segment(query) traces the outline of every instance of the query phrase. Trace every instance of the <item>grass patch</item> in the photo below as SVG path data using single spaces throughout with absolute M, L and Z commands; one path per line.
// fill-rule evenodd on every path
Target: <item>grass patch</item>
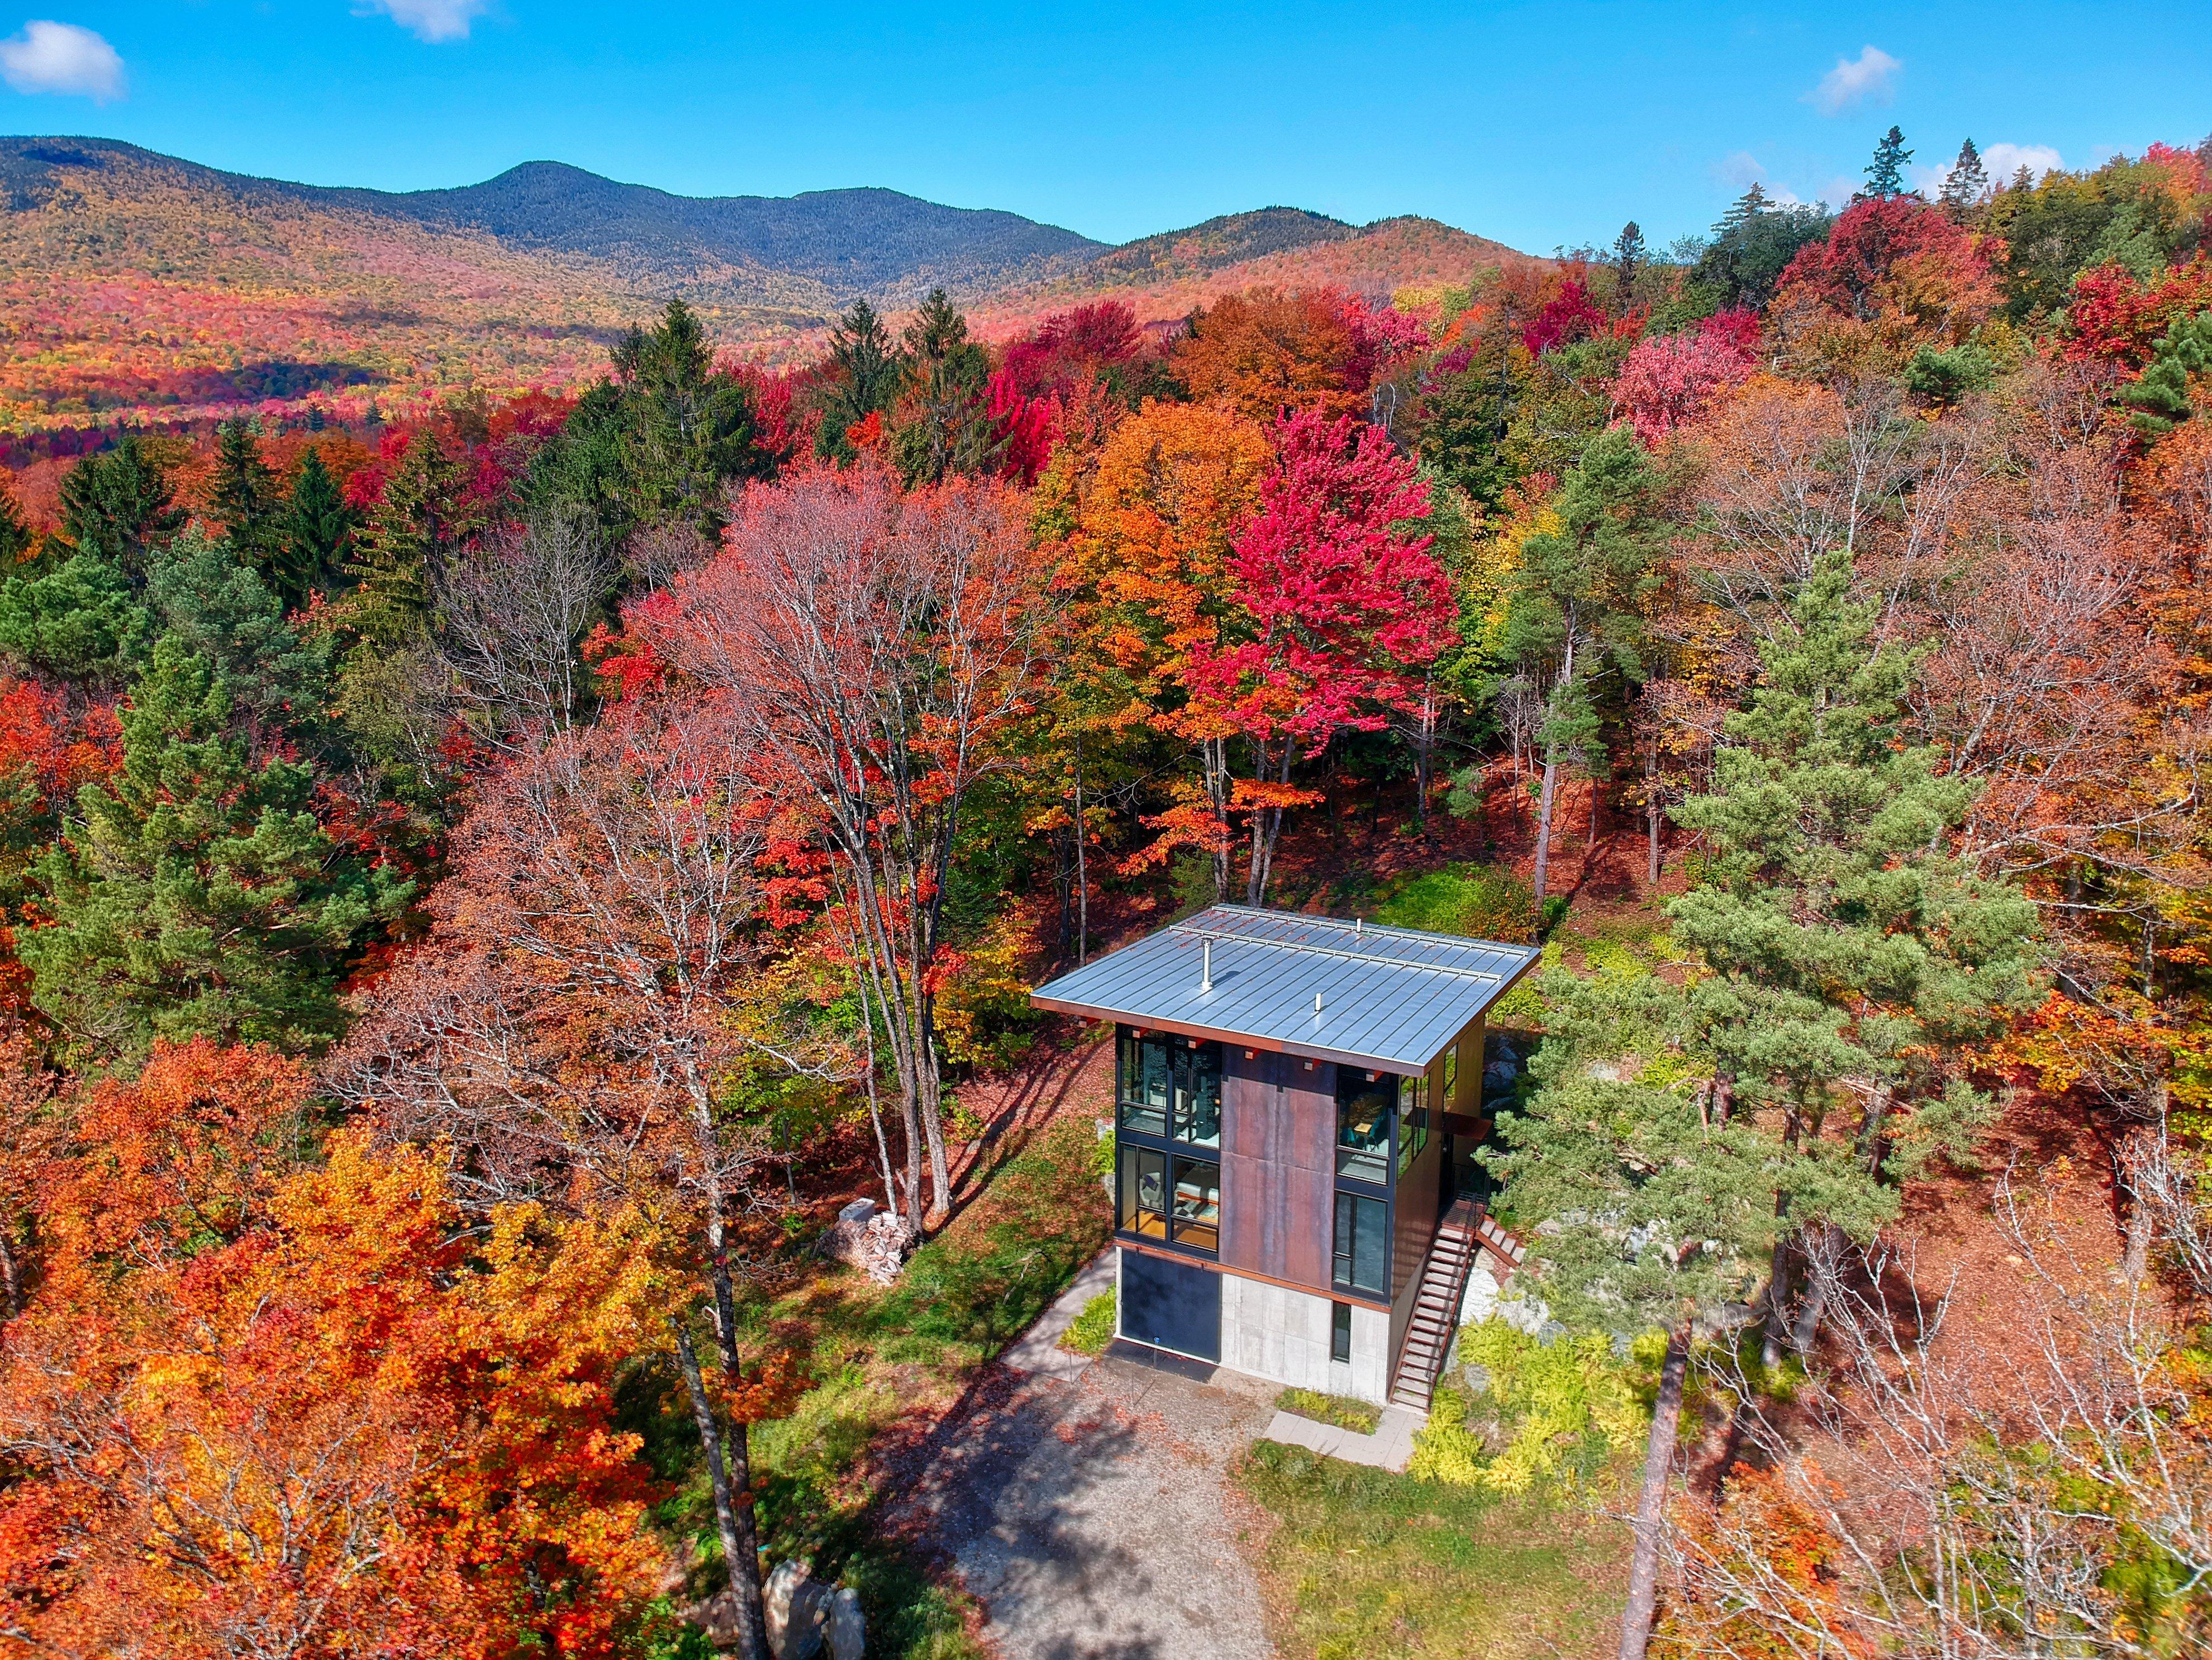
M 1279 1393 L 1275 1403 L 1278 1410 L 1362 1434 L 1373 1434 L 1379 1425 L 1380 1409 L 1370 1403 L 1348 1397 L 1291 1387 Z
M 1608 1646 L 1624 1599 L 1629 1529 L 1571 1500 L 1502 1495 L 1480 1488 L 1447 1487 L 1317 1456 L 1304 1450 L 1262 1441 L 1244 1459 L 1236 1476 L 1243 1489 L 1276 1523 L 1259 1560 L 1278 1643 L 1285 1655 L 1305 1660 L 1370 1660 L 1374 1656 L 1444 1660 L 1584 1653 Z
M 1375 913 L 1376 921 L 1385 925 L 1526 944 L 1534 938 L 1538 916 L 1530 889 L 1510 873 L 1474 863 L 1462 863 L 1418 876 L 1387 891 Z
M 893 1660 L 981 1660 L 967 1629 L 967 1598 L 934 1582 L 907 1554 L 878 1536 L 865 1457 L 878 1438 L 904 1417 L 951 1402 L 972 1371 L 1030 1325 L 1102 1247 L 1111 1227 L 1106 1197 L 1091 1171 L 1094 1131 L 1083 1122 L 1057 1126 L 998 1169 L 965 1213 L 915 1254 L 896 1285 L 878 1288 L 853 1272 L 826 1268 L 792 1291 L 749 1301 L 739 1310 L 744 1347 L 750 1355 L 779 1347 L 798 1354 L 814 1383 L 784 1418 L 754 1425 L 750 1436 L 757 1511 L 769 1562 L 810 1556 L 817 1578 L 842 1580 L 860 1592 L 869 1627 L 869 1654 Z M 676 1490 L 654 1518 L 665 1532 L 690 1545 L 693 1595 L 706 1594 L 720 1580 L 719 1546 L 696 1432 L 672 1367 L 639 1376 L 626 1394 L 625 1425 L 646 1437 L 647 1454 Z
M 1090 1299 L 1061 1338 L 1062 1346 L 1078 1353 L 1093 1356 L 1102 1353 L 1115 1338 L 1117 1323 L 1117 1298 L 1115 1292 L 1108 1291 Z

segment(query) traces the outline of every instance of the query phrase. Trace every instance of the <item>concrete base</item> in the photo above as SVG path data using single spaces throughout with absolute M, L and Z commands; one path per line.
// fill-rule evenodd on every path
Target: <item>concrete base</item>
M 1385 1311 L 1352 1305 L 1351 1359 L 1344 1363 L 1331 1359 L 1334 1301 L 1327 1297 L 1225 1273 L 1223 1277 L 1221 1363 L 1225 1367 L 1283 1384 L 1383 1405 L 1389 1385 L 1389 1316 Z

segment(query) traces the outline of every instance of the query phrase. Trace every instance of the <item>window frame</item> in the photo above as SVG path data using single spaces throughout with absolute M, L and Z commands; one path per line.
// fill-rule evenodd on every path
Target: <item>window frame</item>
M 1122 1025 L 1117 1029 L 1114 1098 L 1115 1136 L 1115 1237 L 1207 1262 L 1218 1261 L 1221 1213 L 1221 1084 L 1225 1067 L 1225 1047 L 1218 1039 L 1199 1039 Z M 1166 1104 L 1154 1108 L 1148 1090 L 1139 1095 L 1133 1116 L 1127 1093 L 1131 1075 L 1147 1080 L 1146 1049 L 1156 1044 L 1166 1063 Z M 1157 1177 L 1163 1210 L 1153 1210 L 1127 1201 L 1140 1187 L 1147 1162 Z M 1198 1104 L 1206 1099 L 1210 1081 L 1212 1136 L 1202 1141 L 1174 1132 L 1198 1128 L 1205 1120 Z M 1178 1193 L 1195 1182 L 1193 1215 L 1178 1214 Z M 1158 1232 L 1146 1225 L 1148 1219 L 1158 1221 Z

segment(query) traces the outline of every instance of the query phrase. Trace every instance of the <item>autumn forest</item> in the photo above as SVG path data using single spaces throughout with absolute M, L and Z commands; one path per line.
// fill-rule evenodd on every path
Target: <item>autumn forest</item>
M 1992 178 L 1968 143 L 1938 192 L 1893 126 L 1839 204 L 1774 201 L 1754 185 L 1705 236 L 1533 256 L 1394 221 L 1388 234 L 1268 220 L 1095 260 L 1097 245 L 1035 255 L 1024 285 L 844 300 L 817 325 L 659 293 L 621 328 L 526 337 L 501 314 L 466 320 L 471 380 L 380 396 L 352 374 L 255 389 L 182 360 L 149 333 L 101 368 L 131 393 L 59 400 L 9 369 L 9 467 L 0 475 L 0 1656 L 522 1657 L 799 1653 L 772 1586 L 787 1560 L 853 1593 L 872 1655 L 1012 1652 L 914 1499 L 949 1426 L 1003 1387 L 996 1360 L 1105 1244 L 1110 1034 L 1042 1013 L 1028 989 L 1056 972 L 1224 899 L 1540 946 L 1542 968 L 1494 1013 L 1486 1204 L 1527 1247 L 1522 1323 L 1468 1328 L 1465 1376 L 1437 1399 L 1408 1470 L 1345 1475 L 1262 1444 L 1231 1476 L 1265 1604 L 1236 1617 L 1299 1656 L 2173 1657 L 2212 1645 L 2212 142 Z M 824 1256 L 842 1207 L 872 1199 L 890 1220 L 884 1284 Z M 9 280 L 82 295 L 122 280 L 17 264 Z M 461 328 L 426 299 L 392 352 Z M 616 302 L 595 289 L 558 301 L 593 327 Z M 1511 1555 L 1518 1629 L 1486 1590 Z

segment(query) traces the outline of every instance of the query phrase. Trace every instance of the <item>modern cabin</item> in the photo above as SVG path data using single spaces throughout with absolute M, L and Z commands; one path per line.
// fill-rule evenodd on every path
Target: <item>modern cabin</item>
M 1539 960 L 1536 948 L 1232 905 L 1217 905 L 1045 983 L 1030 994 L 1037 1006 L 1115 1024 L 1115 1207 L 1119 1262 L 1119 1335 L 1125 1342 L 1309 1389 L 1426 1408 L 1476 1250 L 1475 1217 L 1460 1196 L 1474 1146 L 1488 1131 L 1481 1096 L 1486 1010 Z

